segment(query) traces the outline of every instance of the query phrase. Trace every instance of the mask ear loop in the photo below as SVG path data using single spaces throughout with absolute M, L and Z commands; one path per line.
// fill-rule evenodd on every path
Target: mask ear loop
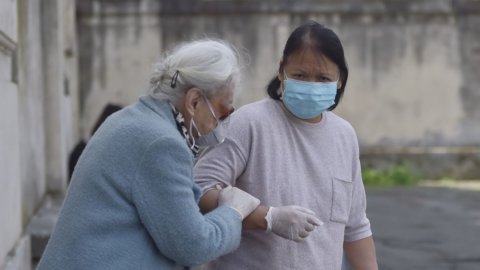
M 189 136 L 190 136 L 192 140 L 190 148 L 191 148 L 192 151 L 194 149 L 196 145 L 195 144 L 195 138 L 193 134 L 193 128 L 194 126 L 197 131 L 198 135 L 201 136 L 201 134 L 198 129 L 195 123 L 194 124 L 193 114 L 190 121 L 189 130 Z M 190 141 L 189 142 L 190 144 Z
M 289 79 L 284 69 L 283 71 L 284 78 L 283 80 L 283 84 L 281 81 L 281 85 L 279 89 L 278 88 L 279 99 L 283 101 L 283 99 L 285 91 L 285 83 L 286 85 L 285 81 Z
M 214 112 L 209 100 L 204 96 L 202 97 L 204 98 L 206 102 L 210 112 L 216 121 L 217 125 L 220 123 L 219 119 L 216 117 L 215 112 Z

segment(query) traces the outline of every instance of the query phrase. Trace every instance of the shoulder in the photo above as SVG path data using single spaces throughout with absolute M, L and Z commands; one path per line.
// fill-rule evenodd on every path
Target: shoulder
M 258 126 L 273 113 L 271 111 L 271 106 L 270 102 L 274 100 L 262 99 L 262 100 L 244 105 L 234 112 L 229 118 L 226 125 L 229 137 L 246 137 L 250 136 L 253 129 Z
M 276 114 L 278 109 L 278 104 L 275 103 L 278 102 L 270 98 L 266 98 L 261 100 L 251 103 L 244 105 L 234 112 L 231 117 L 231 121 L 241 124 L 242 123 L 248 123 L 261 121 L 261 120 L 266 118 L 269 115 Z
M 340 130 L 344 132 L 349 133 L 356 136 L 356 133 L 353 127 L 348 121 L 334 113 L 334 112 L 329 111 L 325 113 L 328 118 L 328 124 L 338 130 Z
M 236 113 L 244 115 L 254 115 L 259 112 L 267 112 L 273 109 L 274 109 L 276 101 L 270 98 L 265 98 L 258 101 L 247 104 L 241 107 L 240 108 L 239 110 L 234 113 Z
M 327 112 L 327 124 L 326 126 L 334 135 L 336 139 L 335 140 L 344 147 L 352 149 L 357 149 L 354 151 L 358 152 L 358 140 L 357 135 L 352 125 L 347 121 L 341 117 L 332 112 Z
M 185 141 L 177 129 L 172 114 L 168 116 L 168 112 L 156 112 L 145 106 L 140 101 L 134 104 L 125 108 L 108 118 L 91 139 L 92 143 L 100 144 L 106 147 L 109 146 L 116 152 L 124 150 L 134 154 L 132 152 L 145 150 L 153 144 L 162 144 L 167 148 L 170 146 L 176 146 L 180 145 L 187 148 Z

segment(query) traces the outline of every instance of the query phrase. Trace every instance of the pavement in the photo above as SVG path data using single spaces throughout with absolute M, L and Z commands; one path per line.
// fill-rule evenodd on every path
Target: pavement
M 468 182 L 464 184 L 447 184 L 427 182 L 421 186 L 413 187 L 367 188 L 367 214 L 371 222 L 377 253 L 377 258 L 380 270 L 480 270 L 480 182 Z

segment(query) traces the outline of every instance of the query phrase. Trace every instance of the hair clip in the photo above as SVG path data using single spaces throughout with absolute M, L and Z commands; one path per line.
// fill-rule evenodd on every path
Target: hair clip
M 179 72 L 177 69 L 172 77 L 171 82 L 171 87 L 174 88 L 176 87 L 177 80 L 179 73 Z

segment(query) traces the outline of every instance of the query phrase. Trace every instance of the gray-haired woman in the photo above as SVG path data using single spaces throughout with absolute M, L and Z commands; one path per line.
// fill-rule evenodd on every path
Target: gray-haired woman
M 239 79 L 238 57 L 230 46 L 220 41 L 202 40 L 185 44 L 176 48 L 157 65 L 150 82 L 150 92 L 136 103 L 110 116 L 92 137 L 77 164 L 58 222 L 37 269 L 172 269 L 180 265 L 185 266 L 197 265 L 234 250 L 240 244 L 242 220 L 260 204 L 257 199 L 236 188 L 226 188 L 221 191 L 218 208 L 205 216 L 201 214 L 197 205 L 201 192 L 192 179 L 193 158 L 199 147 L 216 144 L 222 141 L 220 121 L 233 111 L 232 98 Z

